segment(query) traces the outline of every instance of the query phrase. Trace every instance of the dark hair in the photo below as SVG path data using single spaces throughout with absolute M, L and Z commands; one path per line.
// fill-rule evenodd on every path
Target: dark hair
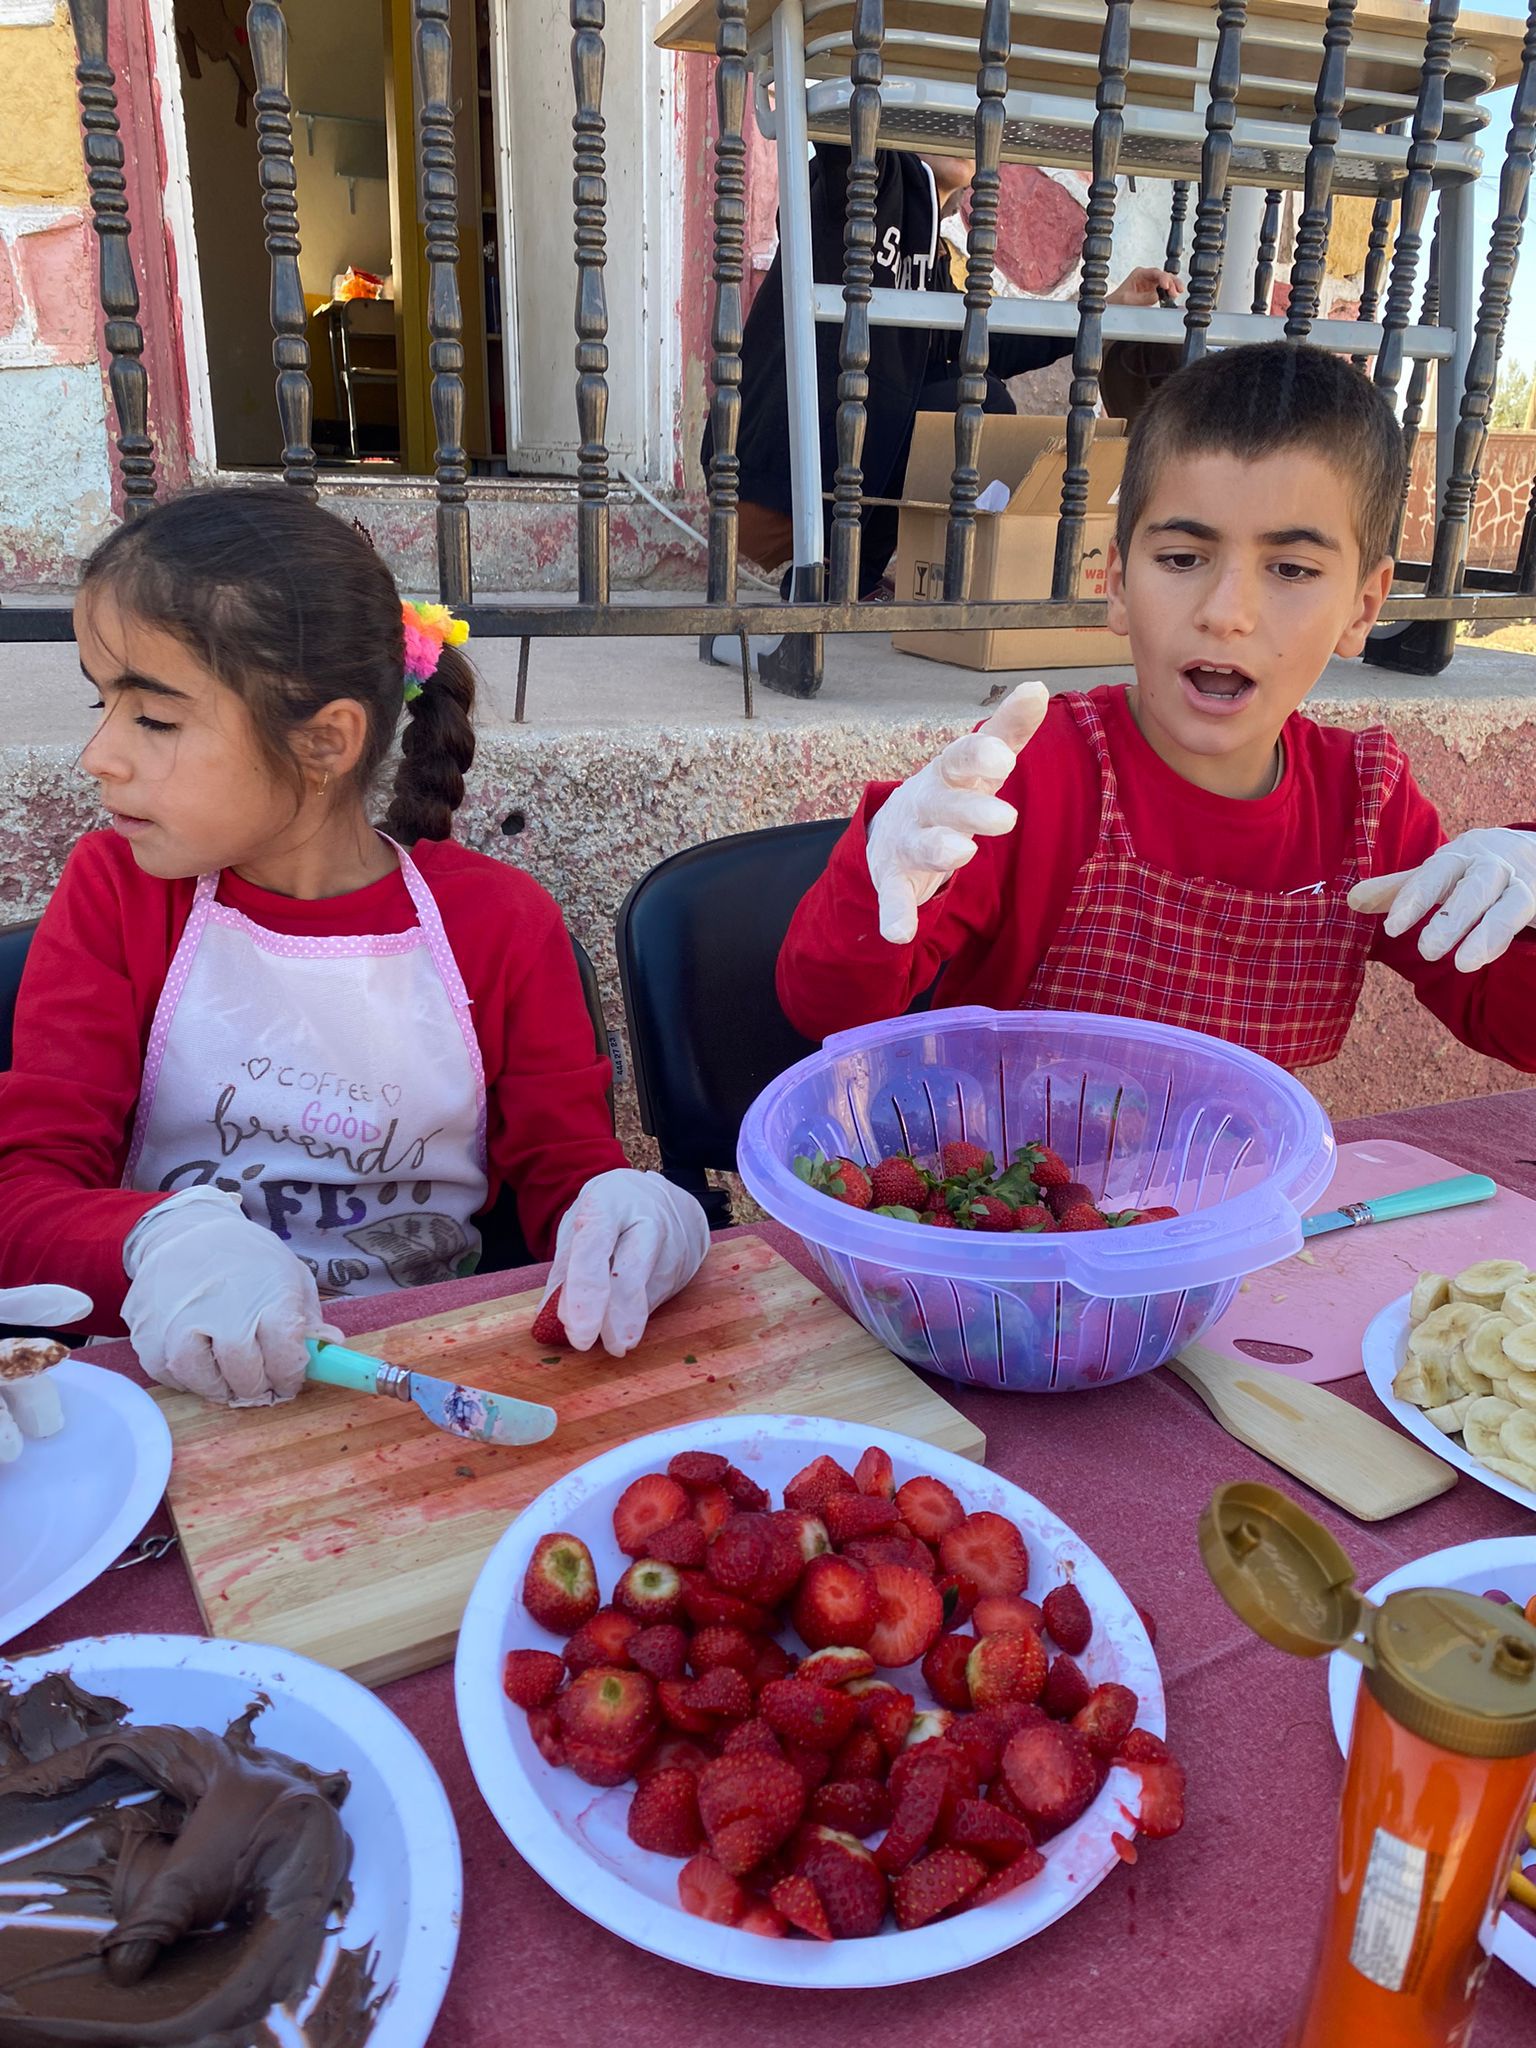
M 460 651 L 444 646 L 434 675 L 406 708 L 401 600 L 392 573 L 365 536 L 291 486 L 250 489 L 214 487 L 188 491 L 114 531 L 91 555 L 81 576 L 81 590 L 106 589 L 133 618 L 171 634 L 243 700 L 274 769 L 300 786 L 302 771 L 290 735 L 331 700 L 353 698 L 367 713 L 367 739 L 353 778 L 366 797 L 394 742 L 404 708 L 410 710 L 383 829 L 401 842 L 448 838 L 474 754 L 474 670 Z
M 1172 458 L 1218 452 L 1252 462 L 1291 448 L 1306 448 L 1326 459 L 1351 486 L 1362 577 L 1391 551 L 1406 481 L 1402 435 L 1389 401 L 1370 379 L 1347 359 L 1308 345 L 1276 341 L 1252 344 L 1207 355 L 1178 371 L 1152 395 L 1131 429 L 1117 507 L 1116 543 L 1123 558 L 1165 463 Z

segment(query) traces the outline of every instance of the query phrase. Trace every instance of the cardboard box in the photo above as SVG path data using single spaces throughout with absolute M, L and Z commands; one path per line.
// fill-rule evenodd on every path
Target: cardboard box
M 1046 599 L 1050 591 L 1065 455 L 1066 421 L 1060 418 L 988 414 L 983 420 L 978 465 L 983 487 L 999 479 L 1011 493 L 1005 510 L 977 513 L 971 599 Z M 894 574 L 896 602 L 941 599 L 950 478 L 954 460 L 954 419 L 948 412 L 917 415 L 900 514 Z M 979 670 L 1040 669 L 1124 664 L 1129 661 L 1129 642 L 1103 628 L 1004 631 L 992 629 L 892 634 L 893 648 Z M 1116 503 L 1126 450 L 1124 421 L 1100 419 L 1090 452 L 1088 506 L 1083 532 L 1079 597 L 1103 598 Z

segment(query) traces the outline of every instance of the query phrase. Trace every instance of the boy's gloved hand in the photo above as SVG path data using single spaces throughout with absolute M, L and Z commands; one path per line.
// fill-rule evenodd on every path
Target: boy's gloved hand
M 314 1275 L 274 1234 L 245 1216 L 236 1198 L 212 1187 L 194 1187 L 147 1211 L 125 1242 L 123 1264 L 131 1282 L 122 1313 L 144 1371 L 160 1383 L 238 1408 L 291 1399 L 305 1382 L 307 1338 L 340 1335 L 323 1321 Z
M 1377 877 L 1359 883 L 1349 892 L 1349 906 L 1359 911 L 1385 915 L 1385 933 L 1395 937 L 1416 924 L 1435 903 L 1441 905 L 1419 936 L 1418 949 L 1426 960 L 1439 960 L 1455 949 L 1454 965 L 1461 972 L 1474 972 L 1500 957 L 1522 930 L 1536 923 L 1536 834 L 1508 828 L 1478 828 L 1455 837 L 1415 869 Z
M 610 1355 L 623 1357 L 639 1343 L 652 1310 L 688 1284 L 710 1248 L 708 1223 L 698 1201 L 659 1174 L 623 1168 L 601 1174 L 588 1181 L 559 1224 L 553 1263 L 543 1300 L 560 1288 L 559 1317 L 573 1349 L 588 1350 L 599 1338 Z
M 894 944 L 910 944 L 916 936 L 919 910 L 976 853 L 976 835 L 1001 836 L 1014 828 L 1018 812 L 996 794 L 1013 770 L 1018 755 L 1042 723 L 1050 699 L 1043 682 L 1021 683 L 978 730 L 957 740 L 894 791 L 875 816 L 868 831 L 866 859 L 879 902 L 879 926 L 882 937 Z

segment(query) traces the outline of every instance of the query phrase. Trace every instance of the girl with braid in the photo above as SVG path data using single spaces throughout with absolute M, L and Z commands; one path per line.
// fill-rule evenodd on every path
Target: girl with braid
M 474 671 L 459 647 L 468 630 L 439 607 L 406 605 L 368 540 L 291 488 L 188 493 L 113 533 L 86 564 L 75 609 L 76 639 L 100 719 L 81 758 L 111 821 L 77 843 L 32 944 L 16 1010 L 13 1069 L 0 1080 L 0 1286 L 66 1275 L 96 1303 L 89 1331 L 130 1335 L 150 1376 L 216 1400 L 253 1404 L 292 1396 L 304 1381 L 307 1339 L 326 1332 L 322 1303 L 470 1272 L 480 1252 L 476 1218 L 509 1185 L 533 1255 L 553 1258 L 569 1342 L 622 1355 L 639 1341 L 649 1312 L 692 1278 L 709 1241 L 698 1203 L 661 1177 L 629 1170 L 609 1121 L 609 1063 L 596 1054 L 571 944 L 556 903 L 524 872 L 453 844 L 451 827 L 473 756 Z M 399 735 L 399 755 L 381 825 L 371 823 L 370 796 Z

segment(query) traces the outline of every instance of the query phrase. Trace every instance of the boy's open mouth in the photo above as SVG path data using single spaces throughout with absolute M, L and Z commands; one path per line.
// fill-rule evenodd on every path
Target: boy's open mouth
M 1230 665 L 1190 663 L 1180 670 L 1181 677 L 1197 696 L 1215 705 L 1231 706 L 1245 699 L 1256 687 L 1253 678 L 1242 668 Z

